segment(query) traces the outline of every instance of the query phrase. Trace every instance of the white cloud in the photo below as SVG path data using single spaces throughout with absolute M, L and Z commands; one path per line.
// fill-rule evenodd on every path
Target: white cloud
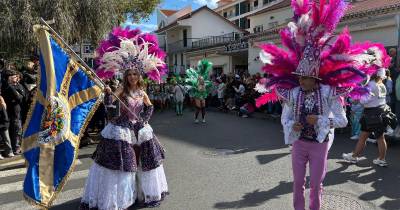
M 194 4 L 195 3 L 199 5 L 206 5 L 211 8 L 213 9 L 217 7 L 217 4 L 218 0 L 194 0 Z
M 155 31 L 157 29 L 157 25 L 156 24 L 140 23 L 125 22 L 124 25 L 126 27 L 128 26 L 132 28 L 139 28 L 143 31 L 142 32 L 146 33 Z

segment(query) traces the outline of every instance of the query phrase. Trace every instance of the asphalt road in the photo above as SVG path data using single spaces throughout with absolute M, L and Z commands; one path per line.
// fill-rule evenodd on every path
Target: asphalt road
M 243 209 L 287 210 L 292 209 L 292 180 L 290 156 L 290 149 L 283 144 L 283 133 L 279 122 L 257 118 L 248 118 L 244 119 L 230 114 L 213 112 L 208 113 L 206 124 L 193 124 L 192 113 L 186 112 L 183 117 L 176 117 L 173 112 L 155 113 L 151 123 L 157 135 L 167 150 L 167 158 L 164 165 L 170 190 L 170 194 L 158 209 L 175 210 Z M 364 159 L 357 165 L 350 165 L 340 160 L 341 153 L 351 151 L 356 142 L 348 139 L 348 135 L 338 134 L 329 155 L 328 173 L 324 183 L 325 187 L 323 209 L 328 210 L 355 210 L 362 209 L 367 210 L 382 209 L 391 210 L 400 209 L 400 143 L 390 143 L 387 159 L 390 165 L 386 168 L 373 166 L 372 161 L 377 155 L 377 147 L 373 144 L 368 144 Z M 25 172 L 22 159 L 11 162 L 5 163 L 0 162 L 0 210 L 24 210 L 35 209 L 22 199 L 22 182 Z M 91 162 L 90 156 L 96 145 L 91 145 L 81 149 L 78 163 L 73 174 L 56 201 L 52 209 L 65 210 L 77 209 Z

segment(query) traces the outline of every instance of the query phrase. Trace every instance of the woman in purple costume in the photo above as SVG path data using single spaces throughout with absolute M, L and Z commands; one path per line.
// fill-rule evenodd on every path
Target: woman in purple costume
M 108 40 L 102 42 L 99 61 L 100 65 L 97 72 L 100 77 L 114 76 L 117 71 L 123 73 L 123 81 L 122 88 L 116 91 L 116 94 L 127 107 L 122 104 L 119 115 L 111 119 L 107 126 L 101 132 L 102 139 L 98 145 L 93 155 L 94 162 L 90 169 L 81 203 L 80 209 L 120 210 L 127 209 L 137 201 L 147 207 L 158 206 L 168 192 L 167 182 L 162 163 L 165 157 L 163 148 L 154 134 L 152 128 L 148 123 L 153 112 L 153 106 L 146 93 L 143 78 L 144 74 L 150 77 L 160 76 L 159 68 L 154 74 L 154 67 L 162 67 L 162 56 L 158 56 L 154 49 L 152 55 L 144 56 L 140 53 L 150 53 L 155 44 L 146 41 L 150 35 L 141 35 L 139 31 L 118 28 L 113 31 Z M 111 51 L 104 50 L 104 45 L 115 41 L 116 36 L 119 40 L 118 44 L 113 43 L 114 47 Z M 108 69 L 117 69 L 111 75 Z M 107 86 L 105 92 L 112 92 Z M 109 104 L 113 100 L 107 100 Z M 126 37 L 130 35 L 135 37 Z

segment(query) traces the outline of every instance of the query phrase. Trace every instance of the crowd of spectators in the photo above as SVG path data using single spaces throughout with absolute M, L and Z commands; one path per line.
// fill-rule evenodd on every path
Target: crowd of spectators
M 21 153 L 20 149 L 22 132 L 22 126 L 26 119 L 27 113 L 36 89 L 37 73 L 40 67 L 37 59 L 33 59 L 25 62 L 19 69 L 15 63 L 0 60 L 0 159 L 4 159 L 4 157 L 12 157 Z M 263 75 L 259 73 L 252 75 L 247 73 L 237 74 L 232 73 L 228 74 L 212 74 L 210 77 L 214 85 L 206 101 L 208 107 L 212 107 L 222 112 L 234 112 L 239 116 L 245 118 L 250 117 L 255 113 L 265 114 L 273 118 L 279 118 L 282 110 L 281 102 L 270 103 L 260 107 L 256 107 L 255 99 L 261 95 L 254 90 L 257 83 L 262 79 L 268 79 L 268 74 Z M 161 111 L 175 108 L 177 115 L 182 115 L 184 108 L 193 109 L 193 99 L 189 95 L 184 83 L 184 75 L 179 79 L 171 75 L 162 84 L 150 83 L 146 86 L 149 97 L 155 106 L 156 110 Z M 387 72 L 387 77 L 384 83 L 387 90 L 387 103 L 396 114 L 398 119 L 400 119 L 400 78 L 398 69 L 396 67 L 396 59 L 393 59 L 392 64 Z M 363 111 L 363 107 L 359 102 L 348 99 L 346 102 L 346 108 L 349 121 L 350 135 L 351 139 L 357 140 L 360 132 L 359 120 Z M 111 108 L 101 105 L 93 117 L 87 129 L 81 142 L 91 142 L 89 132 L 97 132 L 102 129 L 107 120 L 107 110 Z M 105 81 L 108 84 L 113 92 L 120 86 L 120 79 L 115 78 Z M 400 127 L 398 126 L 395 130 L 388 128 L 387 134 L 400 138 Z M 394 58 L 396 57 L 396 49 L 390 49 L 388 54 Z M 369 141 L 376 142 L 371 135 Z
M 1 59 L 0 62 L 0 143 L 2 149 L 0 155 L 0 159 L 4 159 L 4 157 L 12 157 L 21 154 L 21 150 L 22 126 L 25 122 L 30 105 L 36 89 L 37 73 L 39 67 L 37 58 L 26 61 L 23 65 L 18 67 L 15 63 Z

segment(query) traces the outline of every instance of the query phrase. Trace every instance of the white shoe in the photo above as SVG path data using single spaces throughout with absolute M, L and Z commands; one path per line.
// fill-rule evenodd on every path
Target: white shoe
M 246 114 L 242 115 L 242 118 L 248 118 L 248 115 L 244 115 Z
M 375 143 L 373 144 L 377 143 L 377 140 L 376 139 L 367 138 L 367 140 L 366 141 L 371 143 Z
M 202 119 L 202 123 L 206 123 L 206 120 L 204 119 Z
M 385 135 L 392 136 L 394 135 L 394 130 L 388 126 L 387 128 L 387 132 L 386 130 Z
M 200 122 L 199 121 L 198 119 L 194 119 L 196 120 L 194 121 L 196 124 Z
M 359 136 L 357 135 L 355 135 L 349 138 L 352 140 L 358 140 Z
M 4 158 L 0 153 L 0 160 L 3 160 Z
M 388 166 L 388 162 L 387 164 L 386 160 L 382 160 L 378 158 L 373 160 L 373 164 L 383 167 L 384 167 Z
M 8 155 L 6 155 L 7 158 L 11 158 L 15 156 L 11 151 Z
M 343 153 L 342 156 L 342 158 L 346 161 L 350 163 L 356 163 L 358 162 L 358 158 L 357 157 L 353 157 L 353 153 Z

